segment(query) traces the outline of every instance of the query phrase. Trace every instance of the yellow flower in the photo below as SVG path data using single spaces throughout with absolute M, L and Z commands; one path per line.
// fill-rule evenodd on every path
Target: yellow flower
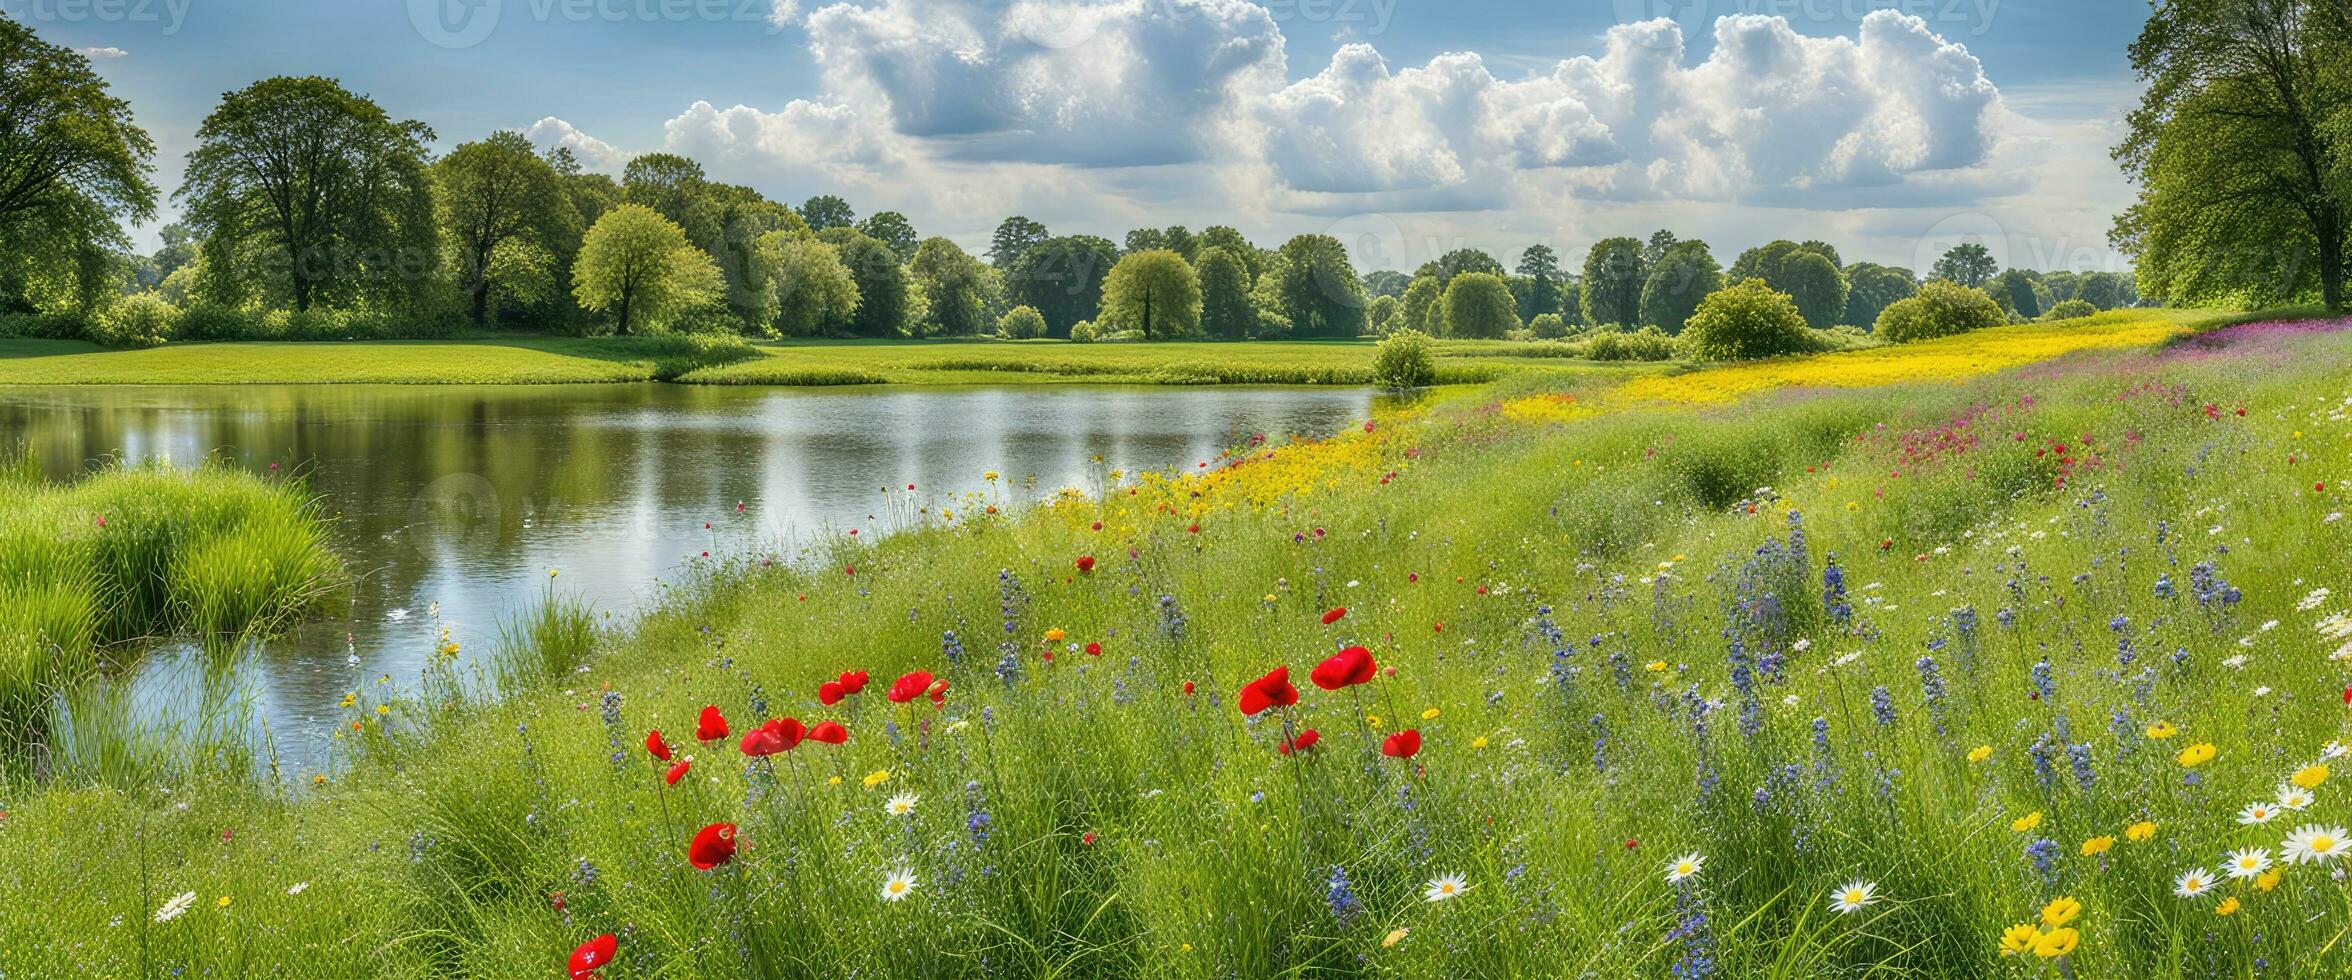
M 2324 764 L 2316 764 L 2302 768 L 2295 773 L 2290 779 L 2295 785 L 2308 790 L 2315 789 L 2325 781 L 2329 774 L 2329 767 Z
M 1193 950 L 1193 946 L 1189 943 L 1181 943 L 1179 947 L 1179 952 L 1188 953 Z
M 233 903 L 233 897 L 224 894 L 218 897 L 216 901 L 216 906 L 224 909 L 230 907 Z
M 2157 825 L 2151 821 L 2142 821 L 2130 825 L 2125 832 L 2125 837 L 2129 840 L 2136 843 L 2143 843 L 2149 841 L 2156 835 Z
M 2040 935 L 2036 938 L 2033 947 L 2034 954 L 2038 957 L 2047 959 L 2066 955 L 2074 951 L 2079 941 L 2079 935 L 2076 929 L 2070 927 L 2055 929 Z
M 1278 601 L 1276 595 L 1272 593 L 1268 593 L 1263 597 L 1263 601 L 1270 603 L 1274 603 Z
M 1365 714 L 1365 720 L 1368 726 L 1377 728 L 1382 724 L 1382 720 L 1379 716 L 1371 714 Z
M 1434 707 L 1425 710 L 1421 715 L 1422 720 L 1426 721 L 1430 720 L 1434 720 L 1440 716 L 1440 710 Z
M 2020 833 L 2028 832 L 2039 826 L 2042 821 L 2042 812 L 2037 810 L 2029 813 L 2013 821 L 2010 826 L 2013 831 Z
M 1046 631 L 1044 635 L 1046 641 L 1051 642 L 1061 642 L 1066 636 L 1066 632 L 1059 628 L 1051 628 Z
M 2228 916 L 2237 912 L 2242 907 L 2239 899 L 2233 896 L 2227 898 L 2216 907 L 2216 914 L 2222 916 Z
M 827 778 L 827 785 L 839 785 L 842 781 L 842 777 L 838 775 L 834 775 Z
M 1646 666 L 1647 670 L 1653 672 L 1662 672 L 1668 670 L 1668 665 L 1664 660 L 1650 662 Z
M 2176 758 L 2183 768 L 2192 768 L 2211 760 L 2216 755 L 2216 748 L 2210 743 L 2196 743 L 2181 751 Z
M 2272 890 L 2279 884 L 2283 877 L 2283 868 L 2275 867 L 2256 877 L 2255 885 L 2260 891 L 2267 892 Z
M 390 711 L 389 705 L 378 704 L 375 709 L 377 714 L 382 715 L 388 715 Z
M 1386 934 L 1382 940 L 1381 945 L 1385 948 L 1394 947 L 1408 935 L 1409 929 L 1400 926 Z
M 1858 501 L 1849 500 L 1846 505 L 1846 509 L 1850 512 L 1858 511 L 1860 508 Z
M 2009 956 L 2020 955 L 2033 949 L 2041 933 L 2030 923 L 2023 923 L 2007 927 L 2000 940 L 2000 955 Z
M 357 698 L 357 692 L 346 693 L 340 702 L 339 707 L 348 708 L 355 706 Z
M 1484 736 L 1477 736 L 1470 742 L 1472 749 L 1484 749 L 1488 744 L 1488 739 Z
M 2168 721 L 2159 721 L 2147 727 L 2146 733 L 2149 738 L 2161 740 L 2170 738 L 2178 734 L 2178 728 Z
M 314 785 L 325 785 L 328 781 L 328 777 L 324 774 L 314 774 L 313 779 Z
M 1977 763 L 1984 761 L 1994 753 L 1991 745 L 1981 745 L 1969 751 L 1967 755 L 1968 762 Z
M 886 769 L 881 769 L 873 772 L 863 777 L 863 784 L 865 788 L 871 789 L 886 783 L 890 777 L 890 772 Z
M 2114 837 L 2102 835 L 2088 839 L 2081 845 L 2081 854 L 2085 856 L 2092 856 L 2106 853 L 2113 847 Z
M 2073 921 L 2079 914 L 2082 907 L 2079 902 L 2070 896 L 2060 896 L 2049 902 L 2041 911 L 2040 920 L 2042 924 L 2053 928 L 2064 926 Z
M 990 470 L 983 473 L 983 479 L 988 482 L 993 483 L 1000 479 L 1000 474 L 996 471 Z

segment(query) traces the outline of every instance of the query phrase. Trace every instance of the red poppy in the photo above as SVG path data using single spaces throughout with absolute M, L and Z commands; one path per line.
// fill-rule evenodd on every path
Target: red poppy
M 1346 615 L 1347 611 L 1346 607 L 1335 607 L 1322 615 L 1322 624 L 1327 625 L 1334 624 Z
M 1239 708 L 1244 715 L 1255 715 L 1271 707 L 1294 705 L 1298 700 L 1298 691 L 1288 680 L 1288 666 L 1281 666 L 1243 687 L 1239 695 Z
M 805 736 L 806 730 L 801 722 L 792 718 L 770 720 L 759 728 L 746 734 L 740 744 L 741 751 L 747 756 L 760 757 L 772 755 L 795 748 Z
M 1200 524 L 1195 523 L 1188 526 L 1188 533 L 1196 534 L 1200 533 Z
M 1084 652 L 1091 656 L 1100 656 L 1102 652 L 1102 645 L 1098 642 L 1089 642 L 1084 648 Z
M 927 672 L 918 670 L 905 674 L 894 683 L 886 696 L 891 703 L 904 703 L 923 695 L 933 682 L 934 676 Z
M 844 744 L 849 736 L 848 730 L 836 721 L 823 721 L 810 728 L 806 736 L 809 740 L 827 744 Z
M 1195 693 L 1195 685 L 1193 681 L 1187 680 L 1182 683 L 1182 689 L 1183 693 L 1189 696 Z M 2347 702 L 2352 704 L 2352 689 L 2348 689 Z
M 1296 751 L 1302 751 L 1310 748 L 1319 741 L 1319 734 L 1317 730 L 1311 728 L 1303 731 L 1294 738 L 1284 742 L 1278 746 L 1278 753 L 1285 755 L 1289 755 Z
M 827 681 L 820 685 L 818 696 L 820 703 L 827 706 L 833 705 L 844 699 L 848 693 L 845 687 L 836 681 Z
M 949 681 L 941 679 L 933 683 L 928 690 L 928 696 L 935 706 L 943 707 L 946 693 L 949 688 Z
M 700 714 L 696 738 L 705 743 L 723 739 L 729 735 L 729 727 L 726 719 L 716 706 L 706 706 Z
M 611 961 L 617 949 L 617 939 L 613 934 L 607 933 L 581 944 L 573 951 L 567 963 L 570 977 L 574 980 L 585 980 L 595 977 L 595 971 Z
M 674 785 L 688 773 L 692 764 L 690 759 L 681 759 L 671 766 L 665 775 L 665 785 Z
M 1360 646 L 1351 646 L 1330 657 L 1313 669 L 1310 678 L 1315 685 L 1327 691 L 1333 691 L 1368 682 L 1377 675 L 1377 665 L 1367 649 Z
M 1421 748 L 1421 734 L 1416 730 L 1407 730 L 1388 736 L 1383 742 L 1382 753 L 1387 756 L 1403 759 L 1413 757 Z
M 655 758 L 662 761 L 669 761 L 672 756 L 672 751 L 658 730 L 650 730 L 644 744 L 648 752 Z
M 1093 569 L 1096 562 L 1093 556 L 1089 555 L 1085 555 L 1076 559 L 1075 565 L 1079 572 L 1084 573 L 1090 573 Z
M 839 676 L 838 681 L 846 694 L 857 694 L 862 692 L 867 685 L 869 678 L 869 673 L 862 671 L 846 671 Z
M 736 826 L 730 823 L 713 823 L 702 828 L 693 838 L 689 846 L 689 862 L 698 870 L 708 870 L 731 861 L 736 849 Z

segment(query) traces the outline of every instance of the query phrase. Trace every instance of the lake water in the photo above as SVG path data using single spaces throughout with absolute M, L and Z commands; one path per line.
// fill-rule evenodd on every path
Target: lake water
M 433 605 L 468 650 L 490 650 L 499 619 L 529 607 L 545 592 L 548 570 L 600 609 L 625 614 L 657 594 L 659 580 L 706 553 L 784 552 L 818 534 L 887 534 L 894 513 L 984 490 L 1011 505 L 1092 481 L 1101 467 L 1188 471 L 1252 435 L 1324 434 L 1368 416 L 1374 395 L 1365 389 L 1042 387 L 767 389 L 640 384 L 634 385 L 478 387 L 436 386 L 0 387 L 0 445 L 25 442 L 59 479 L 108 458 L 168 460 L 189 466 L 212 457 L 256 471 L 272 466 L 306 476 L 358 581 L 330 618 L 248 653 L 225 672 L 184 646 L 152 650 L 126 677 L 144 716 L 183 718 L 240 704 L 267 725 L 290 773 L 314 770 L 323 758 L 337 698 L 360 682 L 412 680 L 434 646 Z

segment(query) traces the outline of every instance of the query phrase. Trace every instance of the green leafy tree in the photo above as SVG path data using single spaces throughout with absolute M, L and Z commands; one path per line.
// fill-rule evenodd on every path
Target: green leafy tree
M 63 284 L 55 291 L 86 311 L 100 304 L 110 285 L 102 273 L 105 252 L 125 245 L 120 223 L 152 220 L 158 192 L 150 180 L 155 144 L 135 122 L 128 102 L 116 97 L 82 54 L 44 41 L 18 22 L 0 14 L 0 311 L 30 307 L 43 279 Z M 159 268 L 154 275 L 159 280 L 175 269 Z
M 1412 277 L 1400 271 L 1382 269 L 1366 274 L 1363 280 L 1367 294 L 1375 297 L 1384 296 L 1401 298 L 1404 291 L 1409 285 Z
M 1999 270 L 1998 264 L 1986 246 L 1979 242 L 1970 241 L 1958 244 L 1947 250 L 1933 265 L 1933 277 L 1944 279 L 1969 288 L 1981 288 L 1992 280 Z
M 1024 251 L 1005 280 L 1013 303 L 1030 306 L 1046 320 L 1049 336 L 1066 337 L 1072 323 L 1096 318 L 1100 307 L 1102 283 L 1117 260 L 1117 248 L 1105 238 L 1081 235 L 1050 238 Z
M 1246 265 L 1229 247 L 1211 246 L 1201 249 L 1197 271 L 1202 301 L 1201 326 L 1209 336 L 1238 340 L 1248 337 L 1256 325 L 1256 313 L 1249 296 L 1251 289 Z
M 1039 311 L 1026 305 L 1017 305 L 1010 310 L 998 321 L 998 335 L 1007 340 L 1024 340 L 1037 339 L 1046 336 L 1047 326 L 1045 319 Z
M 2037 290 L 2040 285 L 2029 271 L 2015 268 L 2002 271 L 1987 290 L 2008 314 L 2028 320 L 2039 317 L 2046 305 Z
M 1559 313 L 1543 313 L 1530 320 L 1527 327 L 1537 339 L 1564 339 L 1569 333 L 1568 325 Z
M 853 228 L 855 224 L 855 213 L 846 201 L 835 195 L 816 195 L 808 199 L 798 210 L 800 216 L 809 229 L 819 232 L 835 228 Z
M 1044 225 L 1022 216 L 1012 216 L 1001 222 L 993 234 L 986 256 L 990 264 L 1001 272 L 1013 268 L 1023 253 L 1048 239 L 1050 234 Z
M 1790 294 L 1809 326 L 1825 329 L 1838 323 L 1845 311 L 1849 290 L 1846 279 L 1831 259 L 1817 252 L 1806 250 L 1791 255 L 1779 266 L 1777 283 L 1769 281 L 1776 289 Z
M 1521 253 L 1515 272 L 1529 281 L 1518 312 L 1522 319 L 1531 319 L 1542 314 L 1558 312 L 1562 306 L 1562 282 L 1564 278 L 1558 254 L 1548 246 L 1539 244 L 1530 246 Z
M 1849 285 L 1847 304 L 1840 322 L 1846 325 L 1869 329 L 1873 327 L 1881 311 L 1891 304 L 1914 294 L 1918 287 L 1910 271 L 1862 261 L 1844 269 Z
M 1680 242 L 1678 236 L 1670 230 L 1661 229 L 1652 233 L 1644 244 L 1641 253 L 1642 260 L 1645 266 L 1653 265 L 1662 260 L 1669 251 Z
M 721 273 L 708 255 L 688 241 L 682 228 L 647 206 L 626 203 L 609 212 L 588 230 L 573 271 L 574 295 L 583 308 L 614 315 L 618 334 L 629 335 L 640 327 L 658 325 L 675 313 L 718 300 L 722 289 Z
M 1176 253 L 1190 263 L 1195 263 L 1201 245 L 1200 238 L 1182 225 L 1173 225 L 1164 230 L 1162 240 L 1167 249 Z
M 1473 248 L 1459 248 L 1446 253 L 1438 259 L 1425 263 L 1415 271 L 1415 275 L 1430 275 L 1436 277 L 1442 285 L 1449 285 L 1455 276 L 1468 272 L 1476 272 L 1502 276 L 1507 272 L 1499 261 L 1484 251 Z
M 469 298 L 470 316 L 476 325 L 486 324 L 492 311 L 492 290 L 524 287 L 515 291 L 544 297 L 549 267 L 568 236 L 577 235 L 578 212 L 564 193 L 558 173 L 519 132 L 501 131 L 479 141 L 462 144 L 432 165 L 440 222 L 454 252 L 456 281 Z
M 835 226 L 817 233 L 820 240 L 832 245 L 856 282 L 859 300 L 856 310 L 846 321 L 837 321 L 837 328 L 859 337 L 902 337 L 921 314 L 906 271 L 888 245 L 847 226 Z
M 1364 332 L 1366 296 L 1343 243 L 1328 235 L 1299 235 L 1287 241 L 1279 251 L 1283 260 L 1282 277 L 1277 283 L 1284 316 L 1289 320 L 1291 335 L 1305 337 L 1353 338 Z
M 1237 230 L 1229 226 L 1217 225 L 1202 230 L 1196 237 L 1196 248 L 1204 250 L 1210 248 L 1225 248 L 1243 262 L 1253 289 L 1263 272 L 1264 261 L 1261 251 L 1251 243 Z
M 903 263 L 911 260 L 917 251 L 919 244 L 917 233 L 904 214 L 894 211 L 881 211 L 859 222 L 856 227 L 862 233 L 883 242 Z
M 2120 274 L 2109 272 L 2095 272 L 2083 276 L 2072 298 L 2077 298 L 2100 310 L 2108 310 L 2130 305 L 2130 280 Z
M 2100 311 L 2087 302 L 2079 299 L 2071 299 L 2058 302 L 2043 314 L 2044 320 L 2053 322 L 2090 316 Z
M 1499 275 L 1481 272 L 1465 272 L 1455 276 L 1445 290 L 1442 313 L 1450 335 L 1468 338 L 1501 338 L 1522 325 L 1517 312 L 1517 304 L 1505 280 Z
M 1367 306 L 1366 313 L 1369 326 L 1374 333 L 1384 335 L 1394 329 L 1396 316 L 1401 306 L 1401 302 L 1397 297 L 1388 295 L 1374 295 Z
M 774 231 L 761 236 L 758 247 L 765 253 L 764 262 L 774 278 L 777 309 L 771 332 L 787 336 L 813 336 L 853 319 L 860 301 L 856 281 L 834 247 L 805 232 Z
M 1800 250 L 1817 254 L 1828 260 L 1832 266 L 1841 270 L 1845 269 L 1845 264 L 1834 246 L 1820 240 L 1806 240 L 1798 245 Z
M 437 266 L 436 228 L 425 154 L 433 133 L 421 123 L 393 121 L 375 102 L 350 92 L 331 79 L 316 77 L 272 77 L 227 95 L 199 127 L 177 198 L 185 203 L 187 218 L 204 236 L 213 295 L 238 295 L 255 278 L 282 286 L 295 311 L 306 311 L 315 303 L 417 296 L 430 281 L 423 272 Z
M 1446 288 L 1435 275 L 1418 275 L 1412 279 L 1402 297 L 1398 315 L 1401 328 L 1416 330 L 1435 336 L 1444 334 L 1443 316 L 1439 312 Z
M 1724 275 L 1706 243 L 1694 240 L 1674 244 L 1653 264 L 1643 288 L 1640 306 L 1640 324 L 1660 327 L 1670 334 L 1679 334 L 1705 297 L 1724 287 Z
M 2117 219 L 2110 241 L 2136 260 L 2140 285 L 2151 293 L 2179 302 L 2239 300 L 2269 305 L 2316 295 L 2331 312 L 2346 307 L 2345 278 L 2352 265 L 2352 10 L 2337 0 L 2202 0 L 2155 4 L 2129 52 L 2141 85 L 2140 105 L 2127 116 L 2129 132 L 2113 153 L 2139 191 L 2137 202 Z
M 1981 289 L 1961 285 L 1938 277 L 1923 284 L 1915 295 L 1890 305 L 1882 312 L 1873 332 L 1889 343 L 1905 343 L 1966 332 L 2004 324 L 2008 319 L 1996 301 Z
M 685 156 L 668 153 L 652 153 L 634 157 L 625 165 L 621 184 L 624 201 L 650 208 L 683 229 L 690 229 L 697 219 L 693 212 L 696 201 L 703 193 L 707 178 L 700 164 Z
M 1601 240 L 1593 245 L 1584 263 L 1582 281 L 1582 311 L 1587 322 L 1597 325 L 1632 325 L 1638 321 L 1641 296 L 1648 277 L 1642 259 L 1642 242 L 1631 237 L 1615 237 Z
M 1751 278 L 1739 281 L 1706 297 L 1687 323 L 1683 336 L 1694 356 L 1702 360 L 1740 360 L 1778 356 L 1808 350 L 1813 344 L 1804 319 L 1790 295 L 1773 290 L 1764 280 Z
M 986 266 L 945 237 L 934 237 L 923 241 L 915 250 L 906 270 L 924 301 L 924 319 L 919 326 L 921 334 L 935 336 L 968 336 L 982 333 L 993 322 L 989 312 L 990 273 Z
M 1204 298 L 1195 270 L 1175 250 L 1157 249 L 1128 254 L 1116 264 L 1104 281 L 1101 314 L 1096 320 L 1123 329 L 1140 329 L 1146 341 L 1184 336 L 1199 332 Z
M 1130 230 L 1123 239 L 1121 252 L 1122 256 L 1141 252 L 1166 249 L 1166 239 L 1163 231 L 1159 229 L 1144 228 Z

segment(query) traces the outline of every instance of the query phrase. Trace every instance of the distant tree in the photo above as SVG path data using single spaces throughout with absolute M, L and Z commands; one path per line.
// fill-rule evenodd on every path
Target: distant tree
M 1062 236 L 1043 241 L 1026 250 L 1005 278 L 1013 302 L 1031 307 L 1046 320 L 1049 336 L 1067 337 L 1070 326 L 1078 321 L 1095 319 L 1100 307 L 1102 282 L 1117 259 L 1117 248 L 1108 240 L 1095 236 Z
M 1146 341 L 1189 335 L 1199 331 L 1203 302 L 1202 292 L 1195 270 L 1177 253 L 1166 248 L 1128 254 L 1115 265 L 1103 283 L 1103 300 L 1099 320 L 1119 327 L 1140 329 Z
M 1230 248 L 1210 245 L 1201 250 L 1197 273 L 1202 301 L 1201 326 L 1210 336 L 1238 340 L 1249 336 L 1256 324 L 1256 312 L 1249 299 L 1251 287 L 1246 266 Z
M 562 190 L 561 178 L 527 138 L 514 131 L 500 131 L 480 141 L 461 144 L 433 165 L 440 221 L 455 255 L 455 279 L 470 299 L 470 316 L 477 326 L 488 322 L 493 289 L 510 286 L 496 274 L 503 272 L 538 279 L 552 264 L 567 234 L 577 234 L 578 213 Z M 492 263 L 506 249 L 503 262 Z
M 1790 295 L 1808 324 L 1821 330 L 1836 325 L 1844 314 L 1849 290 L 1846 280 L 1832 260 L 1818 252 L 1803 250 L 1788 257 L 1777 270 L 1778 282 L 1768 280 L 1775 288 Z
M 2113 309 L 2129 305 L 2130 282 L 2128 278 L 2113 272 L 2095 272 L 2083 276 L 2073 297 L 2088 303 L 2098 310 Z
M 1122 243 L 1121 252 L 1122 256 L 1145 251 L 1162 250 L 1166 248 L 1165 234 L 1161 229 L 1149 228 L 1143 228 L 1127 231 Z
M 1235 229 L 1228 226 L 1219 225 L 1207 227 L 1196 236 L 1196 248 L 1201 249 L 1216 247 L 1225 248 L 1244 264 L 1253 288 L 1263 271 L 1263 259 L 1261 251 Z
M 1540 314 L 1527 323 L 1529 330 L 1537 339 L 1561 339 L 1568 335 L 1568 327 L 1562 316 L 1558 312 Z
M 418 296 L 431 281 L 423 272 L 438 263 L 437 230 L 425 157 L 434 133 L 420 122 L 395 122 L 374 102 L 321 77 L 274 77 L 228 94 L 199 127 L 177 198 L 185 203 L 186 219 L 203 233 L 214 297 L 242 294 L 246 283 L 259 279 L 283 288 L 294 309 L 307 310 L 316 303 Z
M 2057 302 L 2043 314 L 2043 319 L 2052 322 L 2085 317 L 2095 314 L 2099 311 L 2089 303 L 2079 299 L 2070 299 Z
M 777 312 L 772 331 L 787 336 L 815 336 L 835 325 L 852 321 L 860 301 L 856 281 L 834 247 L 805 232 L 774 231 L 758 239 L 776 283 Z
M 1435 275 L 1419 275 L 1412 279 L 1401 299 L 1398 315 L 1401 328 L 1417 330 L 1436 337 L 1444 334 L 1444 324 L 1440 309 L 1446 288 Z
M 194 229 L 184 222 L 175 222 L 164 224 L 159 231 L 161 246 L 151 257 L 157 275 L 165 279 L 196 261 L 199 253 L 199 246 Z
M 916 231 L 904 215 L 895 211 L 884 211 L 873 214 L 856 225 L 861 233 L 880 241 L 890 248 L 902 263 L 911 260 L 916 253 L 919 243 Z
M 1703 299 L 1724 286 L 1722 269 L 1704 241 L 1688 241 L 1672 245 L 1652 267 L 1643 289 L 1640 305 L 1639 323 L 1656 326 L 1671 334 L 1678 334 Z
M 1446 253 L 1438 259 L 1425 263 L 1417 269 L 1415 275 L 1431 275 L 1436 277 L 1442 285 L 1449 285 L 1454 276 L 1467 272 L 1477 272 L 1500 276 L 1507 272 L 1500 262 L 1486 252 L 1473 248 L 1459 248 Z
M 1364 276 L 1364 286 L 1367 294 L 1375 297 L 1384 296 L 1401 298 L 1405 290 L 1410 284 L 1412 277 L 1404 273 L 1393 270 L 1378 270 Z
M 1023 216 L 1012 216 L 1001 222 L 992 237 L 987 256 L 989 263 L 1001 272 L 1011 269 L 1025 251 L 1050 238 L 1047 227 Z
M 1201 245 L 1200 238 L 1181 225 L 1172 225 L 1163 231 L 1162 240 L 1167 249 L 1176 253 L 1188 263 L 1195 263 Z
M 1500 338 L 1521 326 L 1515 301 L 1501 275 L 1481 272 L 1465 272 L 1456 275 L 1446 288 L 1443 305 L 1445 322 L 1451 335 L 1468 338 Z
M 927 336 L 970 336 L 982 333 L 994 322 L 989 312 L 989 269 L 946 237 L 935 237 L 923 240 L 906 266 L 916 292 L 923 298 L 924 315 L 917 332 Z
M 1564 278 L 1557 253 L 1547 245 L 1535 244 L 1522 251 L 1515 272 L 1528 280 L 1528 286 L 1518 312 L 1522 319 L 1529 319 L 1547 313 L 1556 313 L 1561 307 L 1561 285 Z
M 676 312 L 716 300 L 721 292 L 721 274 L 708 255 L 691 244 L 680 227 L 644 205 L 625 204 L 607 213 L 587 233 L 574 270 L 574 294 L 583 308 L 615 315 L 617 334 L 628 335 L 641 325 L 657 325 Z
M 42 280 L 62 285 L 57 292 L 86 311 L 102 302 L 111 285 L 103 273 L 105 253 L 126 245 L 120 223 L 152 220 L 158 193 L 150 178 L 155 147 L 148 133 L 134 123 L 129 103 L 115 96 L 84 54 L 46 42 L 12 19 L 0 14 L 0 169 L 0 312 L 31 306 Z M 176 270 L 158 267 L 158 280 Z
M 853 228 L 855 223 L 854 211 L 846 201 L 834 195 L 818 195 L 810 197 L 797 211 L 806 225 L 813 231 L 823 231 L 834 228 Z
M 892 337 L 904 335 L 910 324 L 920 318 L 917 303 L 904 268 L 887 245 L 848 226 L 834 226 L 818 233 L 819 239 L 833 246 L 856 283 L 859 300 L 854 313 L 839 326 L 856 337 Z
M 1366 300 L 1360 280 L 1349 261 L 1345 246 L 1329 235 L 1299 235 L 1286 242 L 1279 252 L 1286 266 L 1278 286 L 1283 315 L 1290 320 L 1290 331 L 1294 336 L 1351 338 L 1360 335 L 1364 329 Z
M 1393 321 L 1402 304 L 1396 296 L 1378 295 L 1373 297 L 1366 307 L 1367 320 L 1372 331 L 1379 334 L 1387 334 L 1393 327 Z
M 1661 229 L 1652 233 L 1644 244 L 1641 253 L 1642 261 L 1645 266 L 1653 265 L 1662 260 L 1667 253 L 1680 242 L 1678 236 L 1670 230 Z
M 1582 284 L 1579 280 L 1569 279 L 1562 284 L 1562 300 L 1560 313 L 1564 323 L 1572 327 L 1579 327 L 1588 323 L 1584 316 L 1582 305 Z
M 1844 269 L 1849 285 L 1847 303 L 1840 323 L 1868 330 L 1874 326 L 1880 313 L 1890 304 L 1915 294 L 1917 285 L 1909 271 L 1862 261 Z
M 1642 261 L 1642 242 L 1629 237 L 1602 239 L 1593 245 L 1584 263 L 1582 281 L 1582 309 L 1586 321 L 1595 325 L 1633 325 L 1638 321 L 1641 295 L 1647 278 L 1647 271 Z
M 1256 317 L 1256 324 L 1251 335 L 1263 339 L 1289 336 L 1292 329 L 1292 322 L 1288 313 L 1284 292 L 1285 284 L 1292 278 L 1289 260 L 1278 252 L 1260 254 L 1261 272 L 1250 294 L 1250 301 Z
M 1808 240 L 1799 244 L 1799 249 L 1820 255 L 1829 261 L 1833 267 L 1843 270 L 1845 265 L 1835 247 L 1825 242 L 1817 240 Z
M 1873 330 L 1879 338 L 1891 343 L 1904 343 L 1956 334 L 2003 324 L 2007 318 L 1997 303 L 1981 289 L 1964 286 L 1940 277 L 1923 284 L 1915 295 L 1890 305 L 1881 314 Z
M 1744 279 L 1706 297 L 1689 319 L 1683 335 L 1695 356 L 1702 360 L 1738 360 L 1776 356 L 1803 351 L 1812 344 L 1802 316 L 1791 296 L 1774 290 L 1760 278 Z
M 1978 242 L 1971 241 L 1958 244 L 1947 250 L 1933 266 L 1933 277 L 1948 280 L 1968 288 L 1981 288 L 1992 280 L 1999 270 L 1998 264 L 1986 246 Z
M 694 227 L 698 222 L 694 206 L 705 191 L 706 175 L 699 163 L 682 155 L 667 153 L 652 153 L 634 157 L 625 165 L 621 184 L 625 201 L 650 208 L 688 232 L 690 238 L 695 238 Z
M 2029 271 L 2011 267 L 2002 272 L 1986 290 L 2007 313 L 2020 318 L 2030 320 L 2039 317 L 2045 307 L 2036 290 L 2038 283 Z

